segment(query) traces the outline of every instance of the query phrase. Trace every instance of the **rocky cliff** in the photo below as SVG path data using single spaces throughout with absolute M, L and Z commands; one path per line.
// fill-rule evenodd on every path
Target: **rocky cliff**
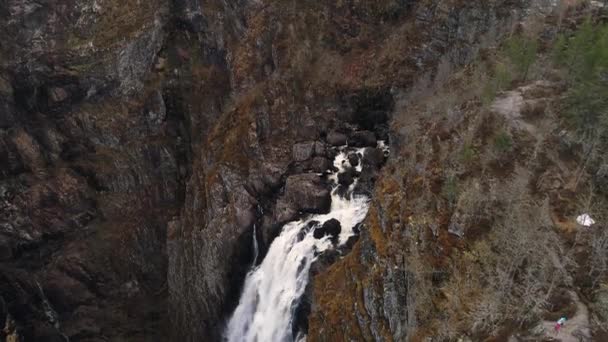
M 558 25 L 551 21 L 557 8 L 553 1 L 501 0 L 477 2 L 450 0 L 291 1 L 155 0 L 7 1 L 0 4 L 0 62 L 0 326 L 2 339 L 14 341 L 167 341 L 219 341 L 227 318 L 237 305 L 244 277 L 254 258 L 252 239 L 259 241 L 261 259 L 284 223 L 307 214 L 327 211 L 328 186 L 309 175 L 329 169 L 333 145 L 375 147 L 378 140 L 390 141 L 391 159 L 381 172 L 382 151 L 366 161 L 357 190 L 374 198 L 359 240 L 345 258 L 328 258 L 314 267 L 314 281 L 307 294 L 308 305 L 298 324 L 313 341 L 359 340 L 400 341 L 438 335 L 443 309 L 469 294 L 441 292 L 429 295 L 420 290 L 427 285 L 442 288 L 466 261 L 468 232 L 458 194 L 449 192 L 454 178 L 473 188 L 500 189 L 497 184 L 522 168 L 536 176 L 541 171 L 523 163 L 524 147 L 540 145 L 552 135 L 535 132 L 508 151 L 520 153 L 521 165 L 508 162 L 508 153 L 480 169 L 472 168 L 450 173 L 465 131 L 480 130 L 466 141 L 479 148 L 491 140 L 494 116 L 481 120 L 480 97 L 465 97 L 473 63 L 491 58 L 500 41 L 537 21 L 555 28 L 542 33 L 555 36 Z M 564 88 L 555 80 L 525 90 L 525 80 L 509 89 L 520 93 L 527 109 L 553 102 Z M 452 102 L 442 112 L 428 89 L 449 89 L 452 84 L 462 92 L 439 92 L 435 95 Z M 447 339 L 465 334 L 470 322 L 461 323 Z M 512 115 L 497 102 L 496 115 L 512 120 Z M 422 306 L 435 305 L 425 316 Z

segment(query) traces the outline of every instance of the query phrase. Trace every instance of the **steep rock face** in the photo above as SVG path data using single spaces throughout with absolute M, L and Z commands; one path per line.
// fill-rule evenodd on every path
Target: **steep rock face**
M 338 128 L 350 131 L 356 129 L 357 123 L 352 119 L 361 113 L 355 100 L 387 93 L 382 89 L 346 89 L 346 94 L 339 93 L 333 84 L 321 89 L 304 81 L 311 58 L 307 48 L 300 43 L 310 27 L 307 23 L 317 9 L 277 3 L 254 3 L 231 7 L 224 4 L 209 4 L 215 11 L 198 10 L 196 3 L 184 4 L 187 26 L 192 26 L 202 46 L 217 46 L 209 60 L 214 74 L 225 74 L 230 81 L 230 92 L 233 96 L 232 100 L 205 108 L 206 118 L 199 118 L 195 111 L 190 112 L 191 121 L 193 154 L 192 176 L 188 182 L 186 198 L 182 217 L 169 232 L 169 261 L 170 315 L 176 328 L 174 338 L 182 340 L 218 339 L 222 331 L 222 322 L 236 304 L 245 273 L 252 259 L 251 243 L 254 223 L 265 232 L 263 242 L 269 243 L 279 227 L 276 212 L 280 209 L 279 196 L 288 176 L 310 170 L 313 156 L 322 157 L 323 151 L 311 142 L 323 140 L 326 132 Z M 209 102 L 217 101 L 218 93 L 210 93 Z M 214 17 L 218 7 L 223 15 L 221 21 Z M 213 84 L 207 82 L 202 89 L 208 92 Z M 321 33 L 315 29 L 309 33 L 315 36 Z M 192 50 L 185 46 L 179 46 L 184 50 Z
M 9 334 L 29 339 L 60 338 L 61 333 L 73 339 L 105 339 L 166 340 L 164 320 L 170 321 L 170 339 L 181 341 L 219 340 L 225 319 L 236 304 L 244 276 L 252 260 L 253 226 L 259 227 L 263 253 L 280 227 L 281 194 L 289 189 L 289 178 L 307 171 L 324 172 L 331 158 L 322 147 L 354 141 L 364 147 L 389 138 L 386 122 L 401 89 L 409 87 L 417 74 L 434 69 L 443 56 L 458 65 L 474 59 L 482 36 L 494 37 L 496 27 L 508 27 L 527 1 L 491 1 L 480 3 L 428 0 L 409 1 L 305 2 L 192 0 L 162 1 L 129 1 L 99 0 L 58 2 L 10 1 L 0 4 L 0 23 L 8 35 L 1 48 L 0 99 L 0 267 L 7 276 L 0 279 L 0 314 Z M 408 308 L 403 305 L 411 277 L 377 244 L 386 220 L 382 208 L 389 195 L 370 211 L 369 228 L 351 254 L 316 279 L 310 330 L 310 339 L 359 338 L 401 340 L 407 336 Z M 364 168 L 358 191 L 372 193 L 382 152 L 374 149 L 361 162 Z M 392 131 L 390 140 L 394 151 L 407 139 L 407 133 Z M 353 311 L 335 311 L 339 302 L 353 304 Z M 294 216 L 303 207 L 291 208 Z
M 168 21 L 169 3 L 164 1 L 71 1 L 65 2 L 7 1 L 0 5 L 0 26 L 4 32 L 1 50 L 2 67 L 0 71 L 0 212 L 1 270 L 3 277 L 0 283 L 3 310 L 0 318 L 6 338 L 26 340 L 85 340 L 118 339 L 127 336 L 137 340 L 163 339 L 162 318 L 165 314 L 166 272 L 165 232 L 167 219 L 173 215 L 182 193 L 178 166 L 179 144 L 175 142 L 176 118 L 168 117 L 163 95 L 150 84 L 163 76 L 154 66 L 165 39 L 164 27 Z
M 200 3 L 194 1 L 181 3 L 182 23 L 192 33 L 175 38 L 183 63 L 196 66 L 185 72 L 182 66 L 177 70 L 185 79 L 195 75 L 212 76 L 200 85 L 192 78 L 192 89 L 200 89 L 204 95 L 191 93 L 208 106 L 197 104 L 198 110 L 188 110 L 192 137 L 193 165 L 182 216 L 169 235 L 169 277 L 171 316 L 179 339 L 194 340 L 206 337 L 219 338 L 224 320 L 235 305 L 243 277 L 252 258 L 251 243 L 254 224 L 264 232 L 263 242 L 269 243 L 278 231 L 276 211 L 281 209 L 277 200 L 287 177 L 311 169 L 312 141 L 326 141 L 334 145 L 353 137 L 363 146 L 373 145 L 374 140 L 387 140 L 387 131 L 378 130 L 375 137 L 360 131 L 371 130 L 388 119 L 396 89 L 409 85 L 417 73 L 430 69 L 439 63 L 442 53 L 453 63 L 466 63 L 475 57 L 480 37 L 501 23 L 506 23 L 523 4 L 518 2 L 496 2 L 480 4 L 434 1 L 365 1 L 354 4 L 336 3 L 301 3 L 251 2 L 233 6 L 223 3 Z M 229 79 L 229 88 L 213 83 Z M 371 172 L 367 184 L 371 184 L 377 175 Z M 196 41 L 196 49 L 186 43 Z

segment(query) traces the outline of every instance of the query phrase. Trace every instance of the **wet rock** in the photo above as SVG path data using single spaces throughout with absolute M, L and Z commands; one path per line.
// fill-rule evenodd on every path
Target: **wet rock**
M 339 221 L 335 219 L 331 219 L 323 223 L 322 227 L 325 231 L 327 234 L 331 236 L 333 241 L 336 242 L 341 232 L 341 225 Z
M 324 227 L 320 226 L 316 228 L 313 233 L 313 237 L 316 239 L 320 239 L 327 235 L 327 233 Z
M 348 145 L 354 147 L 375 147 L 377 144 L 377 140 L 374 133 L 370 131 L 357 131 L 352 133 L 348 140 Z
M 359 157 L 357 153 L 350 153 L 348 156 L 348 160 L 351 166 L 355 167 L 358 166 L 359 162 Z
M 307 142 L 305 143 L 299 143 L 294 145 L 293 148 L 292 152 L 294 160 L 300 162 L 305 161 L 309 159 L 313 156 L 315 149 L 315 143 L 313 142 Z
M 339 174 L 338 175 L 338 183 L 343 186 L 347 187 L 351 185 L 354 181 L 355 175 L 356 177 L 356 172 L 355 170 L 351 168 Z
M 362 223 L 360 223 L 353 227 L 353 232 L 354 234 L 347 239 L 347 240 L 343 245 L 345 250 L 350 251 L 354 247 L 355 243 L 359 240 L 359 236 L 361 229 Z
M 314 221 L 310 221 L 298 234 L 298 241 L 301 241 L 305 236 L 307 234 L 313 229 L 319 225 L 321 223 L 318 221 L 312 220 Z
M 337 132 L 331 132 L 326 136 L 327 143 L 333 146 L 342 146 L 347 144 L 347 137 L 345 134 Z
M 335 219 L 331 219 L 323 223 L 323 225 L 315 229 L 313 236 L 317 239 L 323 238 L 323 237 L 328 235 L 331 236 L 331 239 L 335 244 L 338 240 L 338 238 L 341 231 L 341 225 L 339 221 Z
M 322 173 L 328 170 L 331 164 L 330 163 L 328 159 L 324 157 L 316 157 L 312 160 L 311 167 L 313 171 L 318 173 Z

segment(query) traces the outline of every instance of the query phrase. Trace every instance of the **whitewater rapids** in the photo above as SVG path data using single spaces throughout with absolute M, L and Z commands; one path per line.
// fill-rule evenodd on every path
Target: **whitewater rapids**
M 223 339 L 228 342 L 263 342 L 304 341 L 306 336 L 293 337 L 294 315 L 309 280 L 309 271 L 312 263 L 325 251 L 334 247 L 329 235 L 317 240 L 313 235 L 314 229 L 330 219 L 337 219 L 342 226 L 337 245 L 341 246 L 355 233 L 354 229 L 366 216 L 369 206 L 369 198 L 353 193 L 357 180 L 350 185 L 343 197 L 338 194 L 338 174 L 344 172 L 351 167 L 348 160 L 348 153 L 359 153 L 359 162 L 355 169 L 360 172 L 362 167 L 362 159 L 365 149 L 352 149 L 344 147 L 336 157 L 333 164 L 337 170 L 327 177 L 332 184 L 330 213 L 326 214 L 308 216 L 298 221 L 291 222 L 284 225 L 279 236 L 271 244 L 267 254 L 259 266 L 252 269 L 247 275 L 239 303 L 228 323 Z

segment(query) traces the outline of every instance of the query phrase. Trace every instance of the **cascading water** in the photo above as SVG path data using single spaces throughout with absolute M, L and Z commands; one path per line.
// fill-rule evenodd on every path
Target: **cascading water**
M 252 264 L 253 268 L 256 265 L 259 252 L 259 249 L 257 239 L 257 231 L 256 226 L 254 223 L 253 230 L 253 246 L 254 256 Z
M 340 222 L 341 230 L 337 240 L 338 247 L 345 244 L 348 239 L 355 234 L 354 229 L 365 217 L 369 206 L 367 197 L 353 194 L 357 179 L 344 191 L 339 191 L 338 179 L 339 175 L 351 168 L 348 155 L 354 152 L 362 157 L 366 149 L 354 149 L 342 147 L 334 160 L 335 171 L 327 178 L 332 182 L 331 203 L 330 213 L 320 215 L 311 215 L 301 220 L 288 223 L 283 227 L 281 233 L 271 244 L 267 254 L 259 266 L 255 266 L 247 275 L 239 303 L 228 323 L 225 333 L 225 342 L 257 342 L 294 341 L 292 330 L 295 312 L 309 280 L 309 271 L 312 264 L 323 252 L 335 247 L 329 235 L 319 239 L 315 238 L 313 233 L 315 229 L 328 220 L 334 219 Z M 362 161 L 355 168 L 359 173 L 362 168 Z M 306 338 L 300 334 L 295 340 L 301 341 Z M 385 149 L 384 145 L 379 144 L 380 148 Z

